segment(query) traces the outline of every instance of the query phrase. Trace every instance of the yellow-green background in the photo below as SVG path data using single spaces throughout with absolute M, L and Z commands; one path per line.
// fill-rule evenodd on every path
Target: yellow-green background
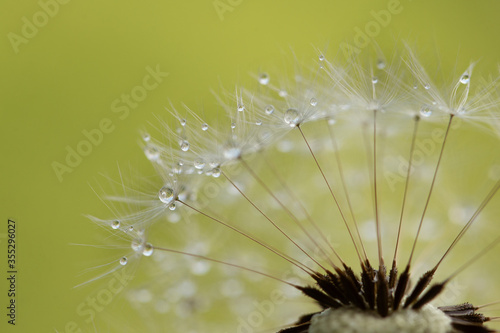
M 137 144 L 139 129 L 163 111 L 169 99 L 196 107 L 204 106 L 208 116 L 213 104 L 209 89 L 218 89 L 220 83 L 231 90 L 234 84 L 249 82 L 248 74 L 269 66 L 280 66 L 284 55 L 289 56 L 291 48 L 302 60 L 314 57 L 313 46 L 334 53 L 341 42 L 353 43 L 356 27 L 361 28 L 374 19 L 369 12 L 386 9 L 389 1 L 284 1 L 245 0 L 237 1 L 219 0 L 232 8 L 219 17 L 212 1 L 115 1 L 75 0 L 59 6 L 58 13 L 15 53 L 7 36 L 11 32 L 20 35 L 24 16 L 30 20 L 41 8 L 37 1 L 2 0 L 0 14 L 0 120 L 1 127 L 0 252 L 0 332 L 63 332 L 67 322 L 81 320 L 74 310 L 88 295 L 89 289 L 71 289 L 83 280 L 77 276 L 86 266 L 98 263 L 98 251 L 73 246 L 69 243 L 93 243 L 95 229 L 82 214 L 106 212 L 89 187 L 99 172 L 115 172 L 117 163 L 147 165 Z M 484 69 L 495 71 L 499 56 L 500 8 L 498 1 L 437 1 L 401 0 L 402 12 L 394 16 L 377 38 L 382 46 L 401 38 L 413 41 L 427 49 L 438 50 L 444 61 L 454 61 L 457 54 L 463 59 L 480 60 Z M 112 119 L 116 127 L 72 173 L 65 174 L 61 183 L 50 166 L 53 161 L 64 162 L 66 145 L 74 148 L 84 137 L 81 131 L 95 128 L 103 117 Z M 18 222 L 18 303 L 17 324 L 14 328 L 6 324 L 5 244 L 6 222 L 9 217 Z M 112 101 L 142 82 L 147 67 L 157 67 L 170 74 L 126 119 L 121 120 L 111 110 Z

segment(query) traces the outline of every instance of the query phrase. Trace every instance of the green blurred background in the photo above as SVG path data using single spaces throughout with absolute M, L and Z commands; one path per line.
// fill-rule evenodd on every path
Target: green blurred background
M 496 1 L 421 1 L 417 0 L 315 1 L 214 0 L 204 1 L 59 1 L 54 0 L 26 1 L 1 0 L 0 28 L 1 41 L 0 64 L 1 181 L 0 200 L 2 222 L 0 226 L 1 257 L 0 307 L 2 311 L 0 326 L 1 332 L 69 332 L 67 323 L 83 321 L 75 311 L 92 289 L 72 288 L 83 281 L 79 275 L 86 267 L 99 263 L 99 250 L 72 246 L 71 242 L 95 244 L 95 228 L 82 214 L 104 215 L 106 211 L 89 186 L 100 172 L 113 173 L 118 162 L 145 168 L 147 164 L 138 145 L 139 129 L 163 113 L 169 99 L 176 103 L 183 102 L 195 108 L 204 108 L 207 118 L 214 110 L 210 89 L 218 90 L 220 85 L 230 89 L 236 84 L 251 82 L 248 73 L 279 66 L 292 49 L 299 59 L 315 58 L 314 47 L 336 53 L 341 42 L 354 45 L 360 30 L 377 25 L 380 29 L 372 34 L 383 48 L 400 39 L 407 39 L 428 50 L 439 53 L 442 60 L 454 64 L 456 58 L 479 60 L 485 72 L 496 72 L 500 47 L 498 42 L 500 3 Z M 7 218 L 17 221 L 18 307 L 16 327 L 8 326 L 5 314 L 7 284 L 5 279 Z M 93 151 L 57 177 L 53 162 L 64 164 L 69 148 L 74 149 L 85 139 L 84 131 L 91 131 L 103 125 L 107 131 L 92 147 L 79 147 Z M 398 12 L 382 24 L 376 22 L 374 14 L 391 8 Z M 145 82 L 149 90 L 142 89 L 144 77 L 152 71 L 160 72 L 156 79 Z M 127 106 L 121 96 L 132 93 L 138 98 Z

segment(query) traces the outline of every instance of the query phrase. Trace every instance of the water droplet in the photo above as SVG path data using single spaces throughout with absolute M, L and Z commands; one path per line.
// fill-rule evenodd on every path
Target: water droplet
M 170 209 L 168 210 L 174 211 L 176 209 L 176 205 L 175 202 L 173 203 L 171 203 L 168 208 Z
M 384 60 L 380 59 L 378 60 L 376 65 L 378 69 L 384 69 L 386 66 L 386 64 Z
M 122 265 L 123 266 L 127 264 L 128 260 L 127 257 L 123 256 L 125 257 L 120 258 L 119 262 L 121 266 Z
M 145 156 L 151 161 L 156 160 L 159 158 L 160 154 L 159 150 L 156 147 L 152 146 L 146 146 L 144 149 Z
M 320 54 L 322 55 L 319 55 L 318 59 L 319 57 L 319 61 L 324 61 L 325 59 L 324 55 Z
M 121 224 L 119 220 L 115 220 L 111 222 L 111 228 L 116 230 L 117 229 L 119 228 Z
M 129 225 L 128 232 L 132 232 L 134 230 L 134 226 L 130 226 Z
M 180 146 L 181 150 L 185 152 L 189 150 L 190 145 L 188 141 L 185 140 L 181 142 Z
M 203 126 L 201 127 L 203 131 L 207 131 L 209 127 L 208 124 L 205 123 L 201 125 Z
M 265 108 L 265 113 L 269 115 L 273 114 L 275 109 L 274 110 L 274 106 L 272 105 L 267 105 Z
M 257 127 L 258 126 L 262 125 L 262 122 L 259 118 L 256 122 Z
M 311 98 L 310 100 L 310 104 L 311 106 L 315 106 L 317 105 L 317 101 L 316 98 Z
M 426 83 L 424 86 L 425 89 L 428 90 L 431 88 L 430 84 Z
M 181 126 L 185 127 L 183 126 L 185 126 L 187 122 L 186 119 L 180 119 L 180 122 Z
M 295 127 L 299 124 L 300 120 L 300 116 L 299 112 L 295 109 L 289 109 L 285 112 L 284 116 L 284 120 L 286 124 L 290 125 L 290 127 Z
M 229 148 L 225 148 L 223 153 L 225 158 L 228 160 L 233 160 L 239 158 L 241 154 L 241 149 L 240 149 L 236 147 L 227 147 Z
M 378 78 L 377 77 L 373 77 L 372 79 L 372 83 L 374 84 L 378 83 Z
M 265 85 L 267 85 L 269 83 L 270 79 L 269 75 L 266 73 L 261 73 L 259 76 L 258 80 L 260 84 Z
M 194 166 L 196 169 L 200 169 L 199 170 L 204 168 L 205 166 L 205 162 L 202 160 L 198 160 L 194 162 Z
M 423 105 L 420 110 L 420 114 L 424 117 L 430 117 L 432 113 L 432 111 L 430 107 L 431 106 L 425 105 Z
M 144 248 L 142 254 L 145 256 L 151 256 L 153 254 L 154 250 L 154 248 L 152 244 L 150 243 L 146 243 L 144 246 Z
M 241 112 L 245 110 L 245 106 L 242 104 L 238 104 L 237 109 L 240 113 Z
M 231 124 L 231 128 L 234 129 L 236 128 L 236 125 L 233 121 Z
M 161 188 L 158 195 L 161 202 L 168 204 L 172 202 L 174 199 L 174 191 L 172 188 L 165 186 Z
M 329 126 L 330 125 L 334 125 L 336 123 L 336 119 L 332 118 L 329 118 L 328 121 Z
M 468 84 L 470 82 L 470 78 L 468 74 L 463 74 L 460 79 L 460 83 L 464 84 Z
M 215 179 L 216 178 L 220 177 L 221 173 L 220 168 L 216 167 L 218 168 L 215 168 L 210 171 L 212 171 L 212 175 Z
M 284 90 L 280 90 L 278 94 L 280 97 L 286 97 L 288 95 L 286 91 Z
M 142 137 L 143 141 L 148 142 L 150 141 L 151 137 L 149 133 L 143 133 Z

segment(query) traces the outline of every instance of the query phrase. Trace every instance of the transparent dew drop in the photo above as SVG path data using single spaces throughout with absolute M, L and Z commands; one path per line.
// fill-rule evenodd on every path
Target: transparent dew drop
M 201 128 L 203 131 L 207 131 L 209 127 L 208 124 L 204 123 L 203 123 L 201 127 Z
M 134 229 L 134 227 L 133 226 L 129 226 L 128 231 L 128 232 L 132 232 Z
M 144 246 L 142 254 L 145 256 L 151 256 L 153 254 L 154 250 L 154 248 L 152 244 L 150 243 L 146 243 Z
M 189 150 L 190 145 L 188 141 L 184 140 L 183 140 L 180 145 L 181 150 L 185 152 Z
M 262 125 L 262 121 L 259 119 L 258 119 L 255 124 L 258 126 Z
M 199 170 L 203 169 L 205 166 L 205 162 L 201 160 L 198 160 L 194 162 L 194 167 Z
M 245 110 L 245 106 L 243 104 L 239 104 L 237 107 L 237 109 L 240 113 L 241 112 Z
M 161 188 L 158 195 L 161 202 L 162 201 L 163 203 L 170 204 L 174 199 L 174 191 L 172 188 L 165 186 Z
M 325 59 L 324 55 L 320 54 L 322 55 L 319 55 L 318 59 L 319 57 L 319 61 L 324 61 Z
M 431 106 L 425 105 L 423 105 L 420 110 L 420 114 L 424 117 L 430 117 L 432 115 L 432 111 L 430 107 Z
M 185 120 L 187 119 L 180 119 L 180 122 L 181 126 L 184 126 L 182 127 L 186 126 L 187 121 Z
M 116 230 L 117 229 L 120 227 L 121 223 L 119 220 L 115 220 L 111 222 L 111 228 Z
M 119 262 L 121 266 L 122 265 L 123 266 L 127 264 L 128 260 L 127 257 L 123 256 L 125 257 L 120 258 Z
M 299 112 L 295 109 L 289 109 L 285 112 L 284 117 L 284 119 L 285 123 L 289 125 L 291 127 L 295 127 L 299 124 L 300 120 L 300 116 Z
M 429 90 L 431 86 L 429 85 L 431 84 L 426 83 L 424 86 L 425 89 L 428 90 Z
M 218 168 L 214 168 L 210 171 L 212 171 L 212 176 L 215 178 L 219 178 L 221 174 L 221 172 L 220 168 L 216 167 Z
M 231 124 L 231 128 L 234 129 L 236 128 L 236 125 L 233 121 Z
M 372 79 L 372 83 L 374 84 L 378 83 L 378 78 L 377 77 L 373 77 Z
M 143 133 L 142 138 L 144 142 L 149 142 L 151 139 L 151 137 L 149 133 Z
M 460 83 L 464 84 L 468 84 L 470 81 L 470 76 L 467 74 L 463 74 L 460 79 Z
M 168 210 L 174 211 L 176 209 L 176 205 L 175 202 L 173 203 L 171 203 L 168 208 L 170 209 Z
M 311 98 L 310 100 L 310 104 L 311 106 L 315 106 L 317 105 L 317 101 L 316 98 Z
M 274 109 L 275 110 L 273 105 L 267 105 L 265 108 L 265 113 L 268 115 L 270 115 L 274 113 Z
M 289 94 L 284 90 L 280 90 L 278 94 L 280 97 L 285 97 Z
M 381 70 L 382 68 L 383 70 L 386 66 L 386 64 L 384 60 L 380 59 L 377 62 L 376 67 Z
M 145 156 L 151 161 L 157 160 L 159 158 L 160 154 L 159 150 L 156 147 L 152 146 L 146 146 L 144 149 Z
M 258 80 L 260 84 L 265 85 L 267 85 L 269 83 L 270 79 L 269 75 L 266 73 L 261 73 L 259 76 Z
M 336 124 L 336 119 L 332 118 L 329 118 L 328 121 L 328 125 L 332 126 L 332 125 Z

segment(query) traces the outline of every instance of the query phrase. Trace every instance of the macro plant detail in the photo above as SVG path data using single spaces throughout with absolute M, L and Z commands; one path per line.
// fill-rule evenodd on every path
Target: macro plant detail
M 288 301 L 305 296 L 314 302 L 306 306 L 289 305 L 298 316 L 292 322 L 281 321 L 278 331 L 284 333 L 382 332 L 495 332 L 484 324 L 495 318 L 481 314 L 492 305 L 473 305 L 465 301 L 446 304 L 436 302 L 454 279 L 493 251 L 500 238 L 489 238 L 460 250 L 467 237 L 483 224 L 487 231 L 498 211 L 499 170 L 500 161 L 498 80 L 473 77 L 474 62 L 444 83 L 432 77 L 409 46 L 402 54 L 396 53 L 388 60 L 378 52 L 376 57 L 356 57 L 345 63 L 328 59 L 321 52 L 312 66 L 297 65 L 290 78 L 267 73 L 257 75 L 255 89 L 237 88 L 233 91 L 215 95 L 218 105 L 224 111 L 215 125 L 187 106 L 180 109 L 171 104 L 168 109 L 174 124 L 161 120 L 142 136 L 142 149 L 155 170 L 156 176 L 129 181 L 123 177 L 112 184 L 115 194 L 101 197 L 114 215 L 107 219 L 90 216 L 91 220 L 102 226 L 129 249 L 103 276 L 148 257 L 155 262 L 156 273 L 170 278 L 156 278 L 158 292 L 131 293 L 131 303 L 154 303 L 155 312 L 186 318 L 202 312 L 206 321 L 217 316 L 211 312 L 228 298 L 224 311 L 240 318 L 250 310 L 240 303 L 243 293 L 259 293 L 261 284 L 277 283 Z M 238 320 L 237 332 L 254 332 L 264 321 Z M 204 296 L 199 291 L 211 286 L 200 280 L 210 274 L 221 293 L 214 292 Z M 208 326 L 199 324 L 202 331 L 211 331 Z M 449 263 L 456 254 L 459 262 Z M 285 309 L 290 301 L 278 306 Z M 287 266 L 290 274 L 282 274 Z

